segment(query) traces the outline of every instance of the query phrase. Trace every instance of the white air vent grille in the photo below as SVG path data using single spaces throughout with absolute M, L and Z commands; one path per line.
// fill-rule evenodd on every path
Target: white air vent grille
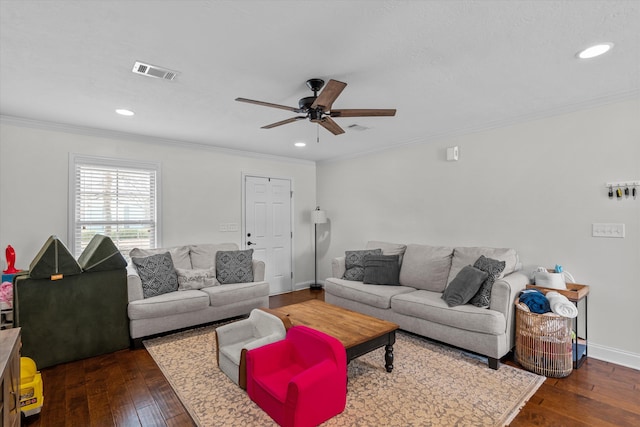
M 132 70 L 134 73 L 167 80 L 174 80 L 178 74 L 178 72 L 157 66 L 136 61 Z

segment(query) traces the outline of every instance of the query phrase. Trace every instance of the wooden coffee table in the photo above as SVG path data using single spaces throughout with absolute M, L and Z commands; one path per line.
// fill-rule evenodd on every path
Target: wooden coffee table
M 304 325 L 323 332 L 336 338 L 345 346 L 347 358 L 347 363 L 356 358 L 380 347 L 385 346 L 385 367 L 388 373 L 393 371 L 393 346 L 395 342 L 395 332 L 399 328 L 397 324 L 352 311 L 315 299 L 274 309 L 265 310 L 280 316 L 286 316 L 290 321 L 292 325 Z

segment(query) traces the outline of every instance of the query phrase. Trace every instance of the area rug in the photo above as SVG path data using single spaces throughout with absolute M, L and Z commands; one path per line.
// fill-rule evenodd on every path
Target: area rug
M 394 346 L 394 370 L 388 374 L 384 368 L 384 349 L 378 349 L 351 362 L 348 367 L 348 384 L 347 405 L 344 412 L 326 422 L 322 426 L 503 426 L 509 423 L 544 381 L 545 377 L 502 364 L 499 370 L 489 369 L 485 360 L 417 336 L 399 331 Z M 202 427 L 217 426 L 276 426 L 271 418 L 249 399 L 248 395 L 225 376 L 219 369 L 215 360 L 215 325 L 145 341 L 144 345 L 168 380 L 197 425 Z M 317 404 L 323 404 L 320 396 Z

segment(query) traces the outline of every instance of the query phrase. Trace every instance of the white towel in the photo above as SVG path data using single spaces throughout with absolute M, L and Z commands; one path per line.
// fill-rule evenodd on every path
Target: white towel
M 546 292 L 546 296 L 549 301 L 551 309 L 553 312 L 561 316 L 569 318 L 573 318 L 577 317 L 578 313 L 578 309 L 573 303 L 569 301 L 567 297 L 555 291 Z

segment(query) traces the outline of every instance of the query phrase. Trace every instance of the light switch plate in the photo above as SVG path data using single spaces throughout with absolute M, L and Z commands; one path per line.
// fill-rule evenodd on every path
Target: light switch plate
M 592 236 L 595 237 L 621 238 L 625 238 L 625 224 L 621 223 L 592 223 Z

